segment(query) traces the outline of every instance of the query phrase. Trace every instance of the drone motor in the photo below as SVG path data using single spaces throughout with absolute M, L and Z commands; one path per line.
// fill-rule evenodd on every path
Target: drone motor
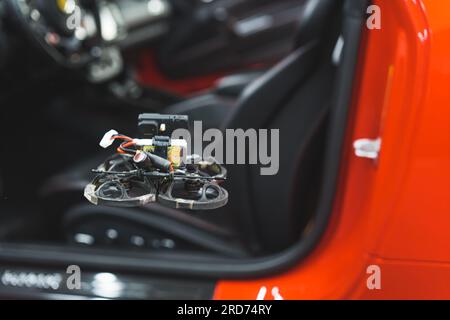
M 89 184 L 85 188 L 84 195 L 92 204 L 99 205 L 125 207 L 131 207 L 142 206 L 156 201 L 157 190 L 155 186 L 151 181 L 144 177 L 140 177 L 137 175 L 130 175 L 127 173 L 133 171 L 113 171 L 126 168 L 130 169 L 129 158 L 122 155 L 118 155 L 108 160 L 97 169 L 98 176 Z
M 174 181 L 167 185 L 158 195 L 158 202 L 166 206 L 177 209 L 198 210 L 210 210 L 219 208 L 225 205 L 228 201 L 228 192 L 216 183 L 203 181 L 180 180 L 178 181 Z

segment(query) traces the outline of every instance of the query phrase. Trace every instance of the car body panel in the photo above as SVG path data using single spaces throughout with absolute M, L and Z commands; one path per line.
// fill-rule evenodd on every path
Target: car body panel
M 427 0 L 377 0 L 373 2 L 381 8 L 381 30 L 366 30 L 359 63 L 350 122 L 344 152 L 339 185 L 332 217 L 327 231 L 313 253 L 288 272 L 274 277 L 249 281 L 219 281 L 214 299 L 277 299 L 389 299 L 450 298 L 450 165 L 450 109 L 447 104 L 450 99 L 450 41 L 450 2 Z M 354 154 L 352 143 L 360 138 L 381 139 L 382 145 L 378 160 L 358 158 Z M 380 267 L 381 289 L 369 290 L 367 283 L 371 276 L 371 264 Z

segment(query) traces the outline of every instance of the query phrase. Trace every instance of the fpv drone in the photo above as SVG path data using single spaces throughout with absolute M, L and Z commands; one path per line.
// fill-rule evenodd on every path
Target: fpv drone
M 175 129 L 188 129 L 188 117 L 177 115 L 141 114 L 139 118 L 139 128 L 144 137 L 143 139 L 134 139 L 121 134 L 114 130 L 107 132 L 100 143 L 101 147 L 108 148 L 116 141 L 121 141 L 116 153 L 110 157 L 96 169 L 92 170 L 96 175 L 92 182 L 85 187 L 84 195 L 92 204 L 120 207 L 133 207 L 144 206 L 150 203 L 157 202 L 163 205 L 177 209 L 198 210 L 207 210 L 216 209 L 227 204 L 228 198 L 228 192 L 219 185 L 226 179 L 226 169 L 213 159 L 201 160 L 199 156 L 193 155 L 187 155 L 187 142 L 183 139 L 171 139 L 170 137 Z

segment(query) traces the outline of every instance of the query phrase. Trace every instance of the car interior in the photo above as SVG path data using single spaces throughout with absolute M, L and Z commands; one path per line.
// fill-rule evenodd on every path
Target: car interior
M 367 1 L 331 0 L 142 0 L 62 1 L 34 0 L 0 0 L 0 100 L 2 147 L 0 162 L 0 261 L 46 266 L 57 266 L 72 263 L 98 270 L 137 271 L 173 280 L 182 275 L 200 279 L 256 277 L 285 269 L 309 253 L 320 239 L 327 224 L 336 190 L 339 168 L 359 49 L 362 44 L 362 27 Z M 224 185 L 230 194 L 227 206 L 211 211 L 184 211 L 153 204 L 138 208 L 117 208 L 91 205 L 83 196 L 83 190 L 92 178 L 92 171 L 108 154 L 97 145 L 106 130 L 114 129 L 137 136 L 137 116 L 146 112 L 187 115 L 191 121 L 203 121 L 203 128 L 236 129 L 280 129 L 280 171 L 274 176 L 260 176 L 260 165 L 227 165 L 228 177 Z M 79 20 L 82 27 L 69 28 L 70 19 Z

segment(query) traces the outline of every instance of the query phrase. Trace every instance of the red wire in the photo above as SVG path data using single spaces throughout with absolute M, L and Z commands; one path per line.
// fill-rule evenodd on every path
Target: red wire
M 127 148 L 131 146 L 135 145 L 135 142 L 131 140 L 131 141 L 126 142 L 121 144 L 118 149 L 117 148 L 118 153 L 122 154 L 126 154 L 129 153 L 122 149 L 125 148 Z
M 127 152 L 123 150 L 122 149 L 136 144 L 133 141 L 133 139 L 127 136 L 121 135 L 116 135 L 112 137 L 113 140 L 117 140 L 118 139 L 127 141 L 125 142 L 127 143 L 123 143 L 117 148 L 117 152 L 121 154 L 127 154 Z
M 113 136 L 113 138 L 114 140 L 119 139 L 125 140 L 128 141 L 133 141 L 133 139 L 129 137 L 121 135 L 115 135 L 117 136 Z

